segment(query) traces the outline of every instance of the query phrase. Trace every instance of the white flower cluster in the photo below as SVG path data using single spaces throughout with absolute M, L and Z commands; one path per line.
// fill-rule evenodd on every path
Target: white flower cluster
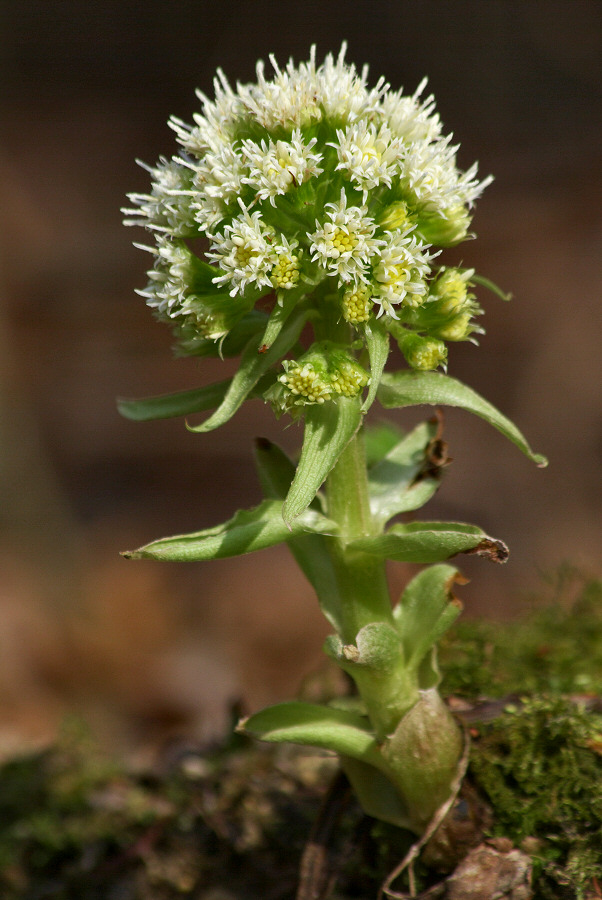
M 182 148 L 180 155 L 149 169 L 153 182 L 150 193 L 129 195 L 135 208 L 126 210 L 128 224 L 142 224 L 157 236 L 156 262 L 144 297 L 161 312 L 176 318 L 187 298 L 176 243 L 200 236 L 210 243 L 205 255 L 216 268 L 211 279 L 216 293 L 254 300 L 274 289 L 281 304 L 287 290 L 310 294 L 324 281 L 339 297 L 342 317 L 358 327 L 372 315 L 398 320 L 402 310 L 417 307 L 428 299 L 433 247 L 452 245 L 467 237 L 472 203 L 490 180 L 478 181 L 475 166 L 463 173 L 456 167 L 456 148 L 443 133 L 432 95 L 424 98 L 425 80 L 412 95 L 392 91 L 382 78 L 370 89 L 365 68 L 360 72 L 345 60 L 345 44 L 336 58 L 330 55 L 318 66 L 313 48 L 308 61 L 280 68 L 272 57 L 273 76 L 267 77 L 263 63 L 257 63 L 257 83 L 232 87 L 220 70 L 216 76 L 214 100 L 199 92 L 202 108 L 191 125 L 174 118 L 170 123 Z
M 170 318 L 181 314 L 190 289 L 191 275 L 190 266 L 191 254 L 181 242 L 168 239 L 163 234 L 157 238 L 157 243 L 154 248 L 141 245 L 135 245 L 142 249 L 148 250 L 156 256 L 154 268 L 148 272 L 149 282 L 145 290 L 138 291 L 146 300 L 149 307 L 153 308 L 159 316 Z
M 162 157 L 156 167 L 150 167 L 138 160 L 139 164 L 149 172 L 152 178 L 151 194 L 133 193 L 127 196 L 137 207 L 123 210 L 124 214 L 134 217 L 125 219 L 125 225 L 143 225 L 152 230 L 169 234 L 175 237 L 184 237 L 193 236 L 197 230 L 194 212 L 190 204 L 190 187 L 193 173 L 178 160 L 168 161 Z
M 351 125 L 346 130 L 337 130 L 337 142 L 331 145 L 336 149 L 339 162 L 336 169 L 345 171 L 354 185 L 363 190 L 363 202 L 366 203 L 369 191 L 381 185 L 392 186 L 392 179 L 399 171 L 399 164 L 403 158 L 405 147 L 402 139 L 393 136 L 388 126 L 384 124 L 377 130 L 374 124 L 363 120 Z
M 374 220 L 368 216 L 366 207 L 347 206 L 347 195 L 342 187 L 339 202 L 326 204 L 328 221 L 321 223 L 316 219 L 316 232 L 307 235 L 311 242 L 310 249 L 313 260 L 317 260 L 329 273 L 338 277 L 343 284 L 354 280 L 367 281 L 370 261 L 387 241 L 374 238 L 376 227 Z
M 321 154 L 311 152 L 318 140 L 314 137 L 305 145 L 299 130 L 295 130 L 289 142 L 281 140 L 264 140 L 259 144 L 246 139 L 242 144 L 242 154 L 249 168 L 249 174 L 241 180 L 255 189 L 258 200 L 270 199 L 271 204 L 275 207 L 275 196 L 286 193 L 291 186 L 297 187 L 311 177 L 321 174 L 323 170 L 318 165 L 322 158 Z

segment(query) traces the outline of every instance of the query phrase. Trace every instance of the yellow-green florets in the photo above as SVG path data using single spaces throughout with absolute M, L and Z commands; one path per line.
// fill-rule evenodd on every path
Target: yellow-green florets
M 431 289 L 432 298 L 439 300 L 439 308 L 442 313 L 458 312 L 464 308 L 469 300 L 468 285 L 470 277 L 474 274 L 474 270 L 466 270 L 462 271 L 456 268 L 445 268 L 440 275 L 433 283 Z
M 357 396 L 360 392 L 369 382 L 369 375 L 359 365 L 350 359 L 346 360 L 340 360 L 338 365 L 332 368 L 330 374 L 330 382 L 334 391 L 338 394 L 347 397 L 352 397 Z
M 292 401 L 295 405 L 309 403 L 322 403 L 331 399 L 332 387 L 324 378 L 323 374 L 316 370 L 313 362 L 305 362 L 301 364 L 294 361 L 284 361 L 285 373 L 279 377 L 280 383 L 296 398 Z
M 447 350 L 443 341 L 431 338 L 427 338 L 411 332 L 404 332 L 399 339 L 399 346 L 407 362 L 412 368 L 425 371 L 436 369 L 440 366 L 445 367 L 447 360 Z
M 369 320 L 372 305 L 371 300 L 371 290 L 369 286 L 364 284 L 360 284 L 347 289 L 343 295 L 342 300 L 343 318 L 351 324 L 357 325 Z
M 314 344 L 307 353 L 297 360 L 283 360 L 284 373 L 278 377 L 279 384 L 285 388 L 284 397 L 280 391 L 272 398 L 280 408 L 317 403 L 321 404 L 338 396 L 351 397 L 358 396 L 370 380 L 368 373 L 356 360 L 350 351 L 329 341 L 325 341 Z
M 292 253 L 288 254 L 284 253 L 279 256 L 272 270 L 270 276 L 273 287 L 277 290 L 289 290 L 293 288 L 298 284 L 300 276 L 300 261 L 299 256 Z

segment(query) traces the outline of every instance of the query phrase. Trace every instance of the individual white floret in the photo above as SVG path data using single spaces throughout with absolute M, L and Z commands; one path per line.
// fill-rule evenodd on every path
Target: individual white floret
M 152 178 L 151 194 L 129 193 L 128 198 L 137 207 L 123 209 L 124 214 L 131 217 L 124 220 L 124 225 L 142 225 L 152 230 L 180 237 L 190 236 L 196 232 L 194 214 L 190 207 L 190 191 L 191 173 L 184 160 L 177 158 L 170 160 L 162 158 L 154 168 L 140 161 L 137 162 L 150 173 Z
M 388 127 L 384 125 L 377 129 L 374 124 L 362 120 L 350 125 L 344 130 L 337 130 L 337 144 L 331 144 L 337 151 L 338 161 L 337 170 L 345 171 L 356 186 L 363 190 L 363 202 L 366 203 L 368 192 L 379 185 L 391 186 L 393 177 L 397 174 L 404 151 L 403 142 L 398 138 L 393 138 Z
M 366 207 L 347 206 L 347 196 L 342 188 L 339 202 L 326 204 L 328 221 L 321 223 L 316 220 L 316 231 L 308 236 L 311 242 L 310 250 L 313 261 L 317 261 L 332 274 L 336 274 L 343 283 L 355 280 L 367 281 L 367 271 L 371 260 L 385 242 L 374 237 L 376 227 L 373 219 L 367 215 Z
M 242 178 L 242 182 L 251 185 L 257 192 L 258 200 L 270 199 L 271 204 L 275 206 L 275 197 L 285 193 L 292 187 L 296 187 L 309 179 L 324 172 L 319 164 L 322 160 L 322 154 L 313 152 L 318 139 L 312 138 L 307 144 L 303 141 L 300 130 L 296 129 L 289 141 L 279 140 L 262 141 L 259 144 L 250 140 L 243 141 L 241 152 L 250 173 Z
M 397 319 L 395 307 L 404 304 L 408 306 L 416 306 L 421 304 L 427 292 L 426 279 L 430 269 L 430 262 L 432 258 L 424 244 L 420 243 L 410 231 L 389 234 L 389 238 L 379 255 L 379 259 L 373 270 L 373 302 L 380 306 L 378 317 L 385 312 Z
M 244 292 L 249 284 L 271 287 L 270 271 L 278 259 L 274 249 L 275 237 L 273 229 L 263 224 L 261 214 L 258 210 L 251 214 L 239 198 L 239 203 L 242 213 L 233 220 L 231 224 L 225 226 L 223 233 L 211 234 L 212 245 L 206 256 L 215 261 L 225 274 L 213 278 L 215 284 L 229 283 L 231 296 Z

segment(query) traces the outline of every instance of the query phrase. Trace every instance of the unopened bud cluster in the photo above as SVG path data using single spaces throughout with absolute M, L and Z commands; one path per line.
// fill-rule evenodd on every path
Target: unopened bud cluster
M 370 381 L 369 374 L 355 359 L 352 353 L 346 348 L 334 344 L 328 341 L 315 342 L 310 349 L 297 360 L 284 360 L 283 365 L 284 373 L 279 376 L 277 384 L 268 397 L 277 411 L 299 412 L 294 408 L 310 404 L 321 404 L 339 396 L 356 397 Z
M 244 345 L 243 337 L 259 339 L 268 299 L 288 312 L 298 303 L 315 301 L 311 320 L 314 324 L 328 306 L 328 316 L 349 324 L 349 342 L 362 340 L 371 320 L 381 319 L 398 340 L 410 366 L 430 369 L 445 363 L 445 342 L 469 339 L 477 329 L 472 320 L 480 311 L 469 289 L 472 270 L 444 269 L 432 263 L 442 248 L 455 245 L 468 236 L 472 204 L 491 179 L 477 180 L 475 164 L 465 173 L 456 167 L 456 148 L 444 134 L 432 95 L 424 97 L 425 81 L 410 95 L 391 90 L 382 78 L 369 88 L 366 73 L 345 62 L 345 45 L 336 59 L 330 55 L 318 66 L 312 49 L 309 61 L 281 69 L 272 57 L 273 75 L 268 77 L 261 62 L 257 65 L 257 83 L 231 86 L 221 71 L 216 75 L 214 100 L 199 92 L 202 108 L 191 125 L 174 118 L 170 122 L 181 148 L 179 155 L 148 168 L 152 178 L 151 192 L 131 194 L 126 223 L 145 226 L 154 236 L 154 263 L 146 289 L 140 292 L 157 316 L 173 327 L 180 353 L 201 355 L 220 352 L 224 339 L 230 334 L 233 346 Z M 324 382 L 313 364 L 289 361 L 273 374 L 274 385 L 282 385 L 299 404 L 322 402 L 352 390 L 345 380 Z M 200 237 L 207 249 L 197 256 Z

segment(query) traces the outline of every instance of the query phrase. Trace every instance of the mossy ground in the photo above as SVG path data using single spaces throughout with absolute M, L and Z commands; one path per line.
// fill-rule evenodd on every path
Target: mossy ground
M 602 753 L 602 581 L 585 579 L 567 566 L 550 578 L 545 605 L 538 597 L 529 616 L 503 627 L 485 622 L 461 623 L 446 641 L 441 653 L 445 693 L 476 700 L 480 697 L 506 698 L 500 713 L 489 723 L 475 723 L 469 775 L 494 810 L 494 834 L 507 836 L 528 851 L 533 859 L 536 900 L 558 900 L 602 896 Z
M 177 746 L 153 772 L 134 772 L 100 754 L 82 726 L 69 722 L 54 748 L 6 762 L 0 770 L 0 896 L 9 900 L 174 900 L 283 900 L 294 897 L 299 863 L 303 847 L 335 769 L 333 760 L 286 747 L 256 746 L 235 736 L 227 746 L 205 750 Z M 602 881 L 602 721 L 598 699 L 602 694 L 602 584 L 564 570 L 551 585 L 552 603 L 538 604 L 528 619 L 502 626 L 479 622 L 461 624 L 441 649 L 445 692 L 466 701 L 473 740 L 469 778 L 494 809 L 493 834 L 508 837 L 532 855 L 534 862 L 534 895 L 537 900 L 579 900 L 602 896 L 597 878 Z M 365 819 L 350 798 L 330 839 L 329 852 L 337 879 L 332 900 L 374 897 L 381 880 L 403 855 L 412 840 L 405 833 Z M 504 698 L 491 721 L 479 721 L 479 697 Z M 417 871 L 425 884 L 428 873 Z

